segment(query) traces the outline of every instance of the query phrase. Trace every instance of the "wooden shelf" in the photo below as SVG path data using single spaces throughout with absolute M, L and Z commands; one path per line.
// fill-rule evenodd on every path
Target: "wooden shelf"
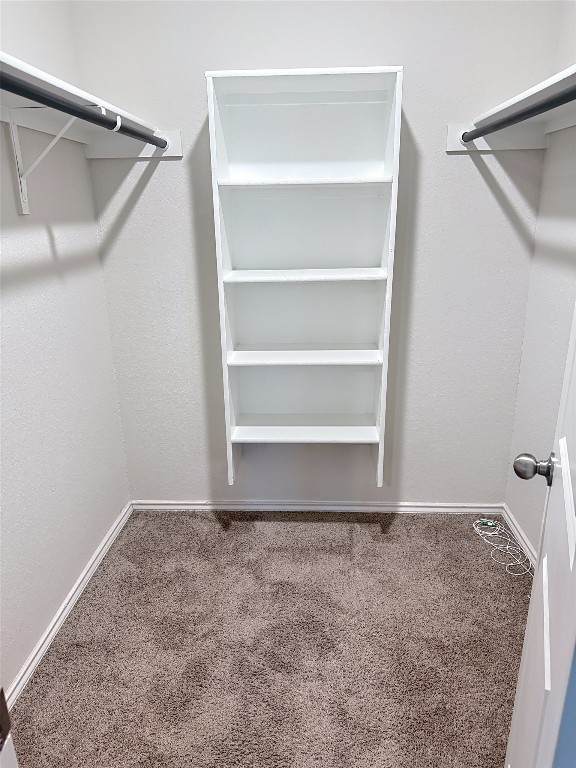
M 222 220 L 226 226 L 224 273 L 240 270 L 267 270 L 377 268 L 383 267 L 383 254 L 390 226 L 389 214 L 392 184 L 281 185 L 231 186 L 219 188 Z
M 366 176 L 337 176 L 315 177 L 281 177 L 269 178 L 257 177 L 221 178 L 217 181 L 219 186 L 262 187 L 283 186 L 318 186 L 333 185 L 337 186 L 344 185 L 360 185 L 389 184 L 393 182 L 393 177 L 389 175 L 370 175 Z
M 387 271 L 382 268 L 337 268 L 332 269 L 317 269 L 233 270 L 224 274 L 223 283 L 255 283 L 278 282 L 314 282 L 337 281 L 381 281 L 387 279 Z
M 379 440 L 378 429 L 374 426 L 236 426 L 232 432 L 232 443 L 287 443 L 322 444 L 338 443 L 345 444 L 377 444 Z
M 259 350 L 233 351 L 228 353 L 227 361 L 229 366 L 242 366 L 315 365 L 332 365 L 377 366 L 383 364 L 383 356 L 381 351 L 376 349 L 366 349 L 362 350 L 346 349 L 319 350 L 311 349 L 286 349 L 284 350 Z
M 262 78 L 267 93 L 270 89 L 266 82 L 268 78 L 288 77 L 287 78 L 303 77 L 307 78 L 318 77 L 326 78 L 327 75 L 334 76 L 359 76 L 364 80 L 367 75 L 393 74 L 402 72 L 402 66 L 377 66 L 373 67 L 349 67 L 329 68 L 271 69 L 241 70 L 220 70 L 204 72 L 207 78 L 225 79 L 242 78 Z M 235 89 L 231 87 L 230 92 L 241 92 L 240 89 Z

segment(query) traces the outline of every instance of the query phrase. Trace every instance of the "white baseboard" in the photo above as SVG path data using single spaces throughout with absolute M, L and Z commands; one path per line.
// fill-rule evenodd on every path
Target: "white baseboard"
M 128 520 L 133 511 L 195 511 L 282 512 L 317 511 L 336 512 L 430 514 L 501 514 L 530 559 L 535 564 L 536 553 L 505 503 L 486 504 L 478 503 L 370 502 L 269 501 L 222 501 L 218 502 L 200 501 L 150 500 L 128 502 L 98 547 L 10 687 L 7 692 L 8 707 L 12 707 L 37 667 L 65 620 L 83 592 L 102 560 Z
M 505 521 L 516 539 L 531 562 L 534 567 L 537 561 L 537 552 L 527 537 L 506 503 L 502 503 L 502 514 Z
M 9 709 L 13 706 L 53 641 L 70 612 L 80 597 L 104 557 L 128 520 L 132 512 L 132 503 L 128 502 L 103 539 L 55 615 L 53 619 L 7 691 L 6 696 Z
M 387 502 L 360 502 L 276 501 L 186 501 L 164 500 L 137 500 L 132 502 L 133 511 L 199 511 L 204 510 L 208 511 L 269 512 L 303 512 L 307 511 L 395 513 L 476 514 L 503 514 L 503 504 L 461 503 Z

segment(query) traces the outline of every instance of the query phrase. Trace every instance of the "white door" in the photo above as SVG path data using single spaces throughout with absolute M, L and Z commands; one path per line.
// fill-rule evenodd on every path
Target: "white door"
M 10 733 L 10 719 L 6 700 L 4 694 L 4 690 L 0 687 L 0 768 L 18 768 L 18 763 L 12 740 Z
M 576 764 L 575 739 L 576 734 L 575 675 L 570 675 L 575 656 L 576 630 L 576 520 L 574 503 L 576 483 L 576 312 L 572 329 L 553 452 L 553 475 L 547 498 L 537 566 L 535 572 L 506 759 L 506 768 L 574 768 Z M 517 458 L 514 467 L 527 476 L 546 473 L 546 462 L 530 463 L 531 456 Z M 533 482 L 543 482 L 542 477 Z
M 11 736 L 8 736 L 8 738 L 4 744 L 0 756 L 0 768 L 18 768 L 18 763 Z

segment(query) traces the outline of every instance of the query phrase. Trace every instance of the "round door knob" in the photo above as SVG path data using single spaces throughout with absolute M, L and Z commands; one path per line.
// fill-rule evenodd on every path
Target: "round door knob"
M 515 474 L 522 479 L 531 479 L 537 474 L 538 462 L 534 456 L 526 453 L 518 455 L 514 461 L 513 466 Z
M 548 485 L 551 485 L 552 481 L 554 466 L 554 455 L 552 452 L 547 461 L 539 461 L 531 454 L 525 453 L 516 457 L 513 464 L 514 472 L 519 478 L 527 480 L 532 478 L 538 474 L 546 477 Z

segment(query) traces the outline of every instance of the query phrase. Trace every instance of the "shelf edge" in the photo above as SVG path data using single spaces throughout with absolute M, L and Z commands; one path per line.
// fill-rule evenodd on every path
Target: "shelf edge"
M 307 178 L 300 178 L 290 179 L 286 178 L 266 179 L 255 179 L 243 181 L 227 179 L 217 179 L 218 186 L 225 187 L 261 187 L 292 186 L 323 186 L 368 185 L 391 184 L 393 181 L 393 176 L 385 176 L 378 178 L 357 177 L 357 178 L 338 177 L 332 178 L 324 177 L 305 179 Z
M 385 282 L 388 278 L 387 270 L 380 268 L 374 268 L 374 274 L 329 274 L 330 270 L 269 270 L 233 270 L 224 274 L 222 280 L 226 284 L 286 283 L 325 282 L 333 283 L 338 282 Z M 262 273 L 256 276 L 239 277 L 237 273 Z M 282 272 L 283 276 L 275 275 L 274 272 Z M 289 272 L 294 272 L 292 276 L 285 274 Z M 339 272 L 336 267 L 333 272 Z
M 380 351 L 374 351 L 374 359 L 370 360 L 346 360 L 341 357 L 340 359 L 310 359 L 306 360 L 274 359 L 251 360 L 243 362 L 240 357 L 240 361 L 235 361 L 233 356 L 244 354 L 241 352 L 229 352 L 227 356 L 227 365 L 234 368 L 239 367 L 264 367 L 287 366 L 301 367 L 318 366 L 332 366 L 337 367 L 341 366 L 376 367 L 381 367 L 383 364 L 383 359 Z

